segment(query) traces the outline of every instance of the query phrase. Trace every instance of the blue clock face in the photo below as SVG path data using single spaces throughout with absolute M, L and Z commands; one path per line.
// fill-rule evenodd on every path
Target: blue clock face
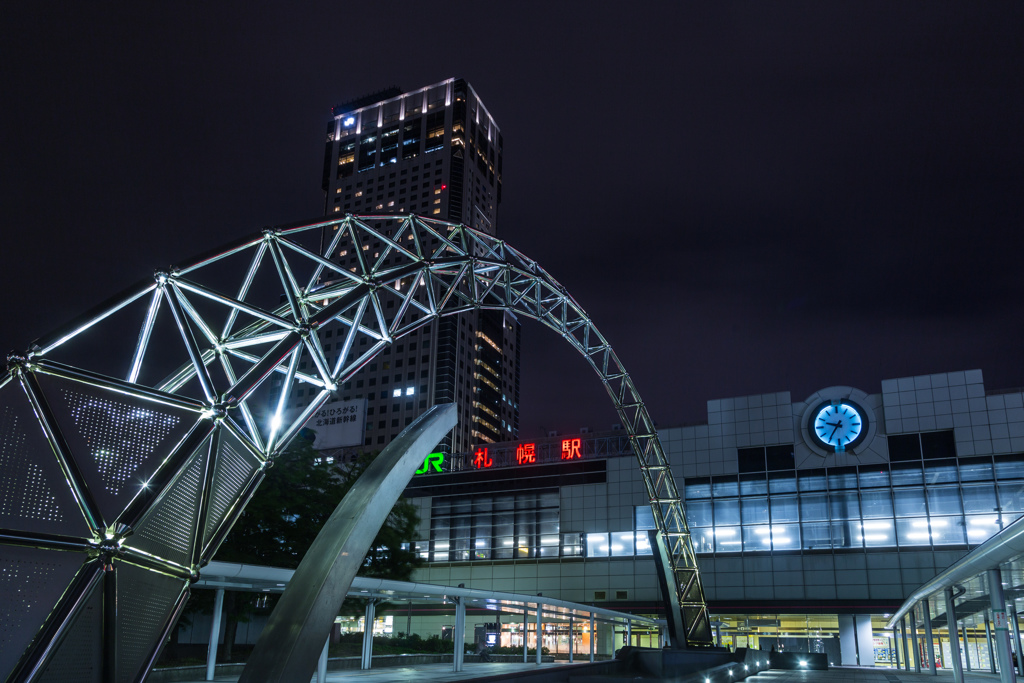
M 823 404 L 812 419 L 810 427 L 812 435 L 822 446 L 837 452 L 843 451 L 861 442 L 866 433 L 865 421 L 858 407 L 847 401 L 839 401 Z

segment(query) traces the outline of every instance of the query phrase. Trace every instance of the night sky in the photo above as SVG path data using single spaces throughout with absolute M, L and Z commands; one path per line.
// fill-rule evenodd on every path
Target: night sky
M 6 7 L 0 26 L 0 122 L 3 310 L 0 350 L 22 350 L 35 338 L 155 270 L 267 225 L 321 216 L 323 143 L 331 106 L 393 84 L 410 90 L 454 76 L 470 80 L 503 131 L 505 153 L 499 236 L 537 260 L 567 287 L 613 344 L 660 426 L 702 421 L 707 399 L 789 389 L 796 401 L 823 387 L 846 383 L 873 394 L 883 378 L 981 367 L 989 390 L 1023 386 L 1024 272 L 1020 265 L 1024 211 L 1024 3 L 819 3 L 586 3 L 438 3 L 185 3 L 20 3 Z M 580 357 L 545 328 L 527 323 L 523 329 L 522 435 L 606 428 L 616 420 L 601 386 Z

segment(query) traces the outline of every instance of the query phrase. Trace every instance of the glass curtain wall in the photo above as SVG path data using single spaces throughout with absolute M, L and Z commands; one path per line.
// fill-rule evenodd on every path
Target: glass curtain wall
M 721 644 L 732 649 L 743 647 L 768 652 L 772 650 L 786 652 L 827 653 L 831 665 L 838 666 L 841 662 L 841 652 L 839 640 L 839 617 L 835 614 L 729 614 L 725 615 L 712 615 L 711 622 L 720 624 Z M 874 667 L 896 667 L 894 644 L 891 632 L 885 629 L 887 617 L 872 615 Z
M 687 479 L 684 486 L 686 511 L 697 553 L 719 553 L 861 549 L 865 548 L 978 545 L 1024 513 L 1024 455 L 952 459 L 922 459 L 919 454 L 915 460 L 894 461 L 888 464 L 802 470 L 789 469 Z
M 431 538 L 429 542 L 416 542 L 416 551 L 426 560 L 442 562 L 499 559 L 538 558 L 580 555 L 581 551 L 579 535 L 559 534 L 559 497 L 557 488 L 513 494 L 433 498 L 431 512 Z

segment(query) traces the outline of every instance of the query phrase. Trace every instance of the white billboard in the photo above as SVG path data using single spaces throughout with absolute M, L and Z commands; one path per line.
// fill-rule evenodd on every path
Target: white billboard
M 317 450 L 323 450 L 363 444 L 367 399 L 356 399 L 354 400 L 337 400 L 326 403 L 306 422 L 305 427 L 314 430 L 316 434 L 314 446 Z

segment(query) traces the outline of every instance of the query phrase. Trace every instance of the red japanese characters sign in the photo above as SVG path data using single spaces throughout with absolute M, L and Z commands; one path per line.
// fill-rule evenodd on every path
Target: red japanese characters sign
M 493 466 L 493 459 L 488 456 L 488 449 L 486 448 L 478 447 L 474 454 L 474 458 L 472 461 L 473 466 L 478 469 L 489 468 Z
M 492 444 L 477 446 L 468 460 L 468 464 L 476 469 L 501 468 L 536 465 L 542 463 L 582 459 L 584 446 L 582 438 L 577 437 L 542 443 L 539 448 L 536 442 Z

